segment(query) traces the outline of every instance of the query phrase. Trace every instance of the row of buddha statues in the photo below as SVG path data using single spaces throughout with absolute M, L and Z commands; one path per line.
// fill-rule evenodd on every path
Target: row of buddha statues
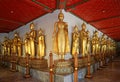
M 92 55 L 101 54 L 106 54 L 111 53 L 115 54 L 116 48 L 116 43 L 112 40 L 108 38 L 105 38 L 105 37 L 104 33 L 101 38 L 98 35 L 98 31 L 95 31 L 93 34 L 92 38 L 90 38 L 90 32 L 87 30 L 86 32 L 86 26 L 83 22 L 82 26 L 81 24 L 82 30 L 79 31 L 77 26 L 75 26 L 72 34 L 72 48 L 71 50 L 69 45 L 68 30 L 68 25 L 67 23 L 63 21 L 64 17 L 64 15 L 61 10 L 58 16 L 58 20 L 59 19 L 54 25 L 53 40 L 53 53 L 58 54 L 59 58 L 60 59 L 64 59 L 64 55 L 71 51 L 71 54 L 74 55 L 75 53 L 80 54 L 82 54 L 82 57 L 84 57 L 89 54 L 94 54 Z
M 115 54 L 116 48 L 116 43 L 114 41 L 107 37 L 106 39 L 104 33 L 100 38 L 98 35 L 98 31 L 94 31 L 93 34 L 93 35 L 90 39 L 90 32 L 87 30 L 86 32 L 86 25 L 84 23 L 80 26 L 83 28 L 79 31 L 77 26 L 75 26 L 72 34 L 72 55 L 74 55 L 77 51 L 77 54 L 80 54 L 81 52 L 82 56 L 83 57 L 84 57 L 90 54 L 94 55 L 103 54 L 108 54 L 112 53 Z
M 116 45 L 114 41 L 108 38 L 105 38 L 105 36 L 103 33 L 102 37 L 99 37 L 98 35 L 98 31 L 95 31 L 93 34 L 92 38 L 90 38 L 90 32 L 87 30 L 86 32 L 86 25 L 84 23 L 80 26 L 83 28 L 79 31 L 78 27 L 76 26 L 74 27 L 72 35 L 72 45 L 71 50 L 69 43 L 70 43 L 68 35 L 68 25 L 67 23 L 63 21 L 64 17 L 64 15 L 61 10 L 60 13 L 58 15 L 58 20 L 54 25 L 54 30 L 52 35 L 53 41 L 53 53 L 57 54 L 59 58 L 60 59 L 64 59 L 65 54 L 70 53 L 70 51 L 73 56 L 76 52 L 78 54 L 82 54 L 83 57 L 87 56 L 89 54 L 94 54 L 92 55 L 99 54 L 105 54 L 112 53 L 114 54 L 116 50 Z M 14 54 L 18 54 L 16 55 L 21 56 L 23 52 L 22 44 L 23 46 L 24 44 L 25 54 L 30 54 L 31 58 L 35 58 L 35 54 L 37 54 L 38 58 L 42 59 L 45 55 L 45 36 L 41 28 L 39 31 L 37 36 L 37 30 L 34 29 L 34 25 L 32 22 L 30 25 L 30 32 L 25 34 L 25 39 L 26 40 L 22 41 L 18 33 L 16 33 L 14 34 L 14 38 L 11 40 L 6 37 L 5 38 L 4 42 L 2 43 L 3 49 L 2 47 L 3 54 L 7 55 Z
M 2 54 L 7 55 L 15 54 L 16 55 L 19 57 L 21 57 L 23 53 L 23 49 L 25 50 L 25 54 L 30 54 L 31 58 L 35 58 L 35 56 L 41 59 L 44 57 L 45 51 L 45 34 L 44 36 L 43 31 L 41 28 L 38 32 L 38 36 L 37 37 L 37 32 L 34 28 L 34 23 L 31 23 L 30 26 L 30 32 L 28 33 L 26 33 L 24 41 L 22 41 L 18 33 L 16 32 L 15 31 L 14 38 L 10 40 L 9 38 L 5 37 L 4 42 L 0 45 L 2 45 Z M 37 56 L 35 55 L 36 53 L 37 55 Z M 23 47 L 24 44 L 24 49 Z M 36 50 L 37 49 L 39 50 Z

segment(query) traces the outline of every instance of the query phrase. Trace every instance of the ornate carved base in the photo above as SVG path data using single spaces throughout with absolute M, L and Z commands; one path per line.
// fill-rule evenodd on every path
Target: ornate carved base
M 73 72 L 72 62 L 65 60 L 59 60 L 55 63 L 55 67 L 54 72 L 57 74 L 64 74 L 62 75 L 66 74 L 69 74 Z
M 31 68 L 41 70 L 46 70 L 48 67 L 47 60 L 45 59 L 31 59 L 30 64 Z

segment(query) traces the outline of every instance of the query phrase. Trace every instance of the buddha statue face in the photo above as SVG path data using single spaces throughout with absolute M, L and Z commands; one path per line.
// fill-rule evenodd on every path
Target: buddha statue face
M 96 31 L 94 33 L 96 37 L 98 35 L 98 31 Z
M 30 29 L 33 30 L 34 28 L 34 23 L 31 23 L 30 25 Z
M 4 39 L 5 40 L 9 39 L 5 36 Z
M 16 37 L 18 37 L 18 33 L 17 32 L 13 35 Z
M 39 33 L 40 36 L 42 34 L 42 30 L 40 28 Z
M 102 36 L 103 37 L 105 37 L 104 33 Z
M 58 18 L 61 22 L 64 18 L 64 15 L 63 14 L 61 10 L 58 16 Z
M 25 36 L 27 38 L 29 35 L 27 32 Z
M 82 27 L 82 29 L 85 30 L 86 28 L 86 26 L 83 22 Z
M 78 28 L 75 24 L 74 31 L 74 32 L 78 32 Z

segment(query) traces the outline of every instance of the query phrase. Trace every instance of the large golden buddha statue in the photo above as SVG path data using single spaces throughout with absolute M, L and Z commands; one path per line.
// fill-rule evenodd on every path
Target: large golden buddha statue
M 58 16 L 59 21 L 54 24 L 53 41 L 54 39 L 53 44 L 53 51 L 54 53 L 59 55 L 59 59 L 64 59 L 64 55 L 69 52 L 70 52 L 69 42 L 68 35 L 68 24 L 67 23 L 63 21 L 64 17 L 63 13 L 62 12 L 61 10 Z
M 43 58 L 45 55 L 45 37 L 41 28 L 38 33 L 39 33 L 38 36 L 38 56 L 40 59 L 44 59 Z
M 82 30 L 80 32 L 80 49 L 82 50 L 80 50 L 83 57 L 86 55 L 86 51 L 87 41 L 87 37 L 86 26 L 83 22 L 82 26 Z
M 34 31 L 34 23 L 31 23 L 30 26 L 30 31 L 29 35 L 30 41 L 30 50 L 31 54 L 30 52 L 31 58 L 34 58 L 36 54 L 36 49 L 35 45 L 36 35 L 37 34 L 35 29 Z
M 79 42 L 79 31 L 77 26 L 75 25 L 72 35 L 72 52 L 73 58 L 75 54 L 79 54 L 79 48 L 80 50 L 79 45 L 80 47 Z
M 26 33 L 24 42 L 25 50 L 25 55 L 29 54 L 30 55 L 31 54 L 30 49 L 30 40 L 29 35 L 30 34 Z

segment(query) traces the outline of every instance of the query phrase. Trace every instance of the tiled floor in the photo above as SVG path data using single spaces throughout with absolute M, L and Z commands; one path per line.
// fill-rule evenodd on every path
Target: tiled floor
M 0 67 L 0 82 L 40 82 L 40 81 L 32 78 L 28 78 L 26 79 L 22 76 L 24 76 L 22 73 L 18 72 L 12 72 L 7 68 Z
M 120 82 L 120 57 L 119 57 L 116 59 L 111 63 L 109 63 L 109 65 L 105 68 L 101 70 L 96 71 L 93 75 L 93 78 L 91 79 L 83 79 L 78 81 L 81 82 Z M 40 82 L 40 81 L 33 78 L 26 79 L 24 78 L 22 73 L 16 72 L 10 72 L 8 68 L 6 68 L 0 67 L 0 82 Z
M 120 82 L 120 57 L 119 57 L 117 58 L 111 63 L 109 63 L 107 67 L 102 69 L 103 70 L 99 70 L 97 71 L 93 74 L 93 78 L 91 79 L 83 79 L 78 82 Z

